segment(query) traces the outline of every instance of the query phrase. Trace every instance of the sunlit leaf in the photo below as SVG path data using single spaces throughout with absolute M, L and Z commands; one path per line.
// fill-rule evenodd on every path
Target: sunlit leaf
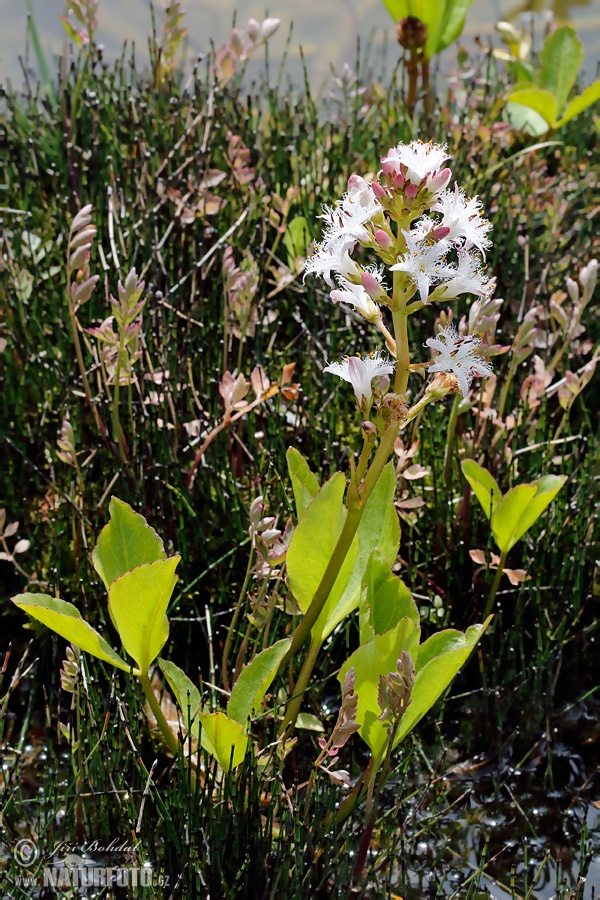
M 464 475 L 480 503 L 488 520 L 502 496 L 501 492 L 496 481 L 488 471 L 473 460 L 467 459 L 462 462 L 462 470 Z
M 404 584 L 400 578 L 394 575 L 388 562 L 379 549 L 375 548 L 370 555 L 364 575 L 359 609 L 360 635 L 361 644 L 371 639 L 375 634 L 382 634 L 395 627 L 402 618 L 407 617 L 419 625 L 419 613 L 410 591 Z
M 131 668 L 108 644 L 102 636 L 84 621 L 76 607 L 68 602 L 42 594 L 25 593 L 12 598 L 12 602 L 33 618 L 39 621 L 68 641 L 88 653 L 107 662 L 116 667 L 129 672 Z
M 393 500 L 396 488 L 396 483 L 393 466 L 390 461 L 386 466 L 367 500 L 358 529 L 358 550 L 352 571 L 342 594 L 337 600 L 332 592 L 313 630 L 313 634 L 322 640 L 328 636 L 339 623 L 359 605 L 363 577 L 371 551 L 376 546 L 391 566 L 397 555 L 400 538 L 400 527 Z
M 227 707 L 227 712 L 230 717 L 246 727 L 249 720 L 258 709 L 263 698 L 277 672 L 280 663 L 291 645 L 291 638 L 285 638 L 262 651 L 246 666 L 242 670 L 233 688 Z
M 244 727 L 238 722 L 230 718 L 222 712 L 214 713 L 199 713 L 198 717 L 201 725 L 200 738 L 201 745 L 215 758 L 223 770 L 227 772 L 241 763 L 244 758 L 248 742 L 248 738 Z
M 180 560 L 179 555 L 171 558 L 158 560 L 138 567 L 114 580 L 109 589 L 109 609 L 125 650 L 136 661 L 141 672 L 146 673 L 151 663 L 158 655 L 167 640 L 169 628 L 166 612 L 176 581 L 175 570 Z
M 556 98 L 550 91 L 542 89 L 536 86 L 531 86 L 524 89 L 511 92 L 507 97 L 507 101 L 527 107 L 535 112 L 542 117 L 549 127 L 553 127 L 557 121 L 558 115 L 558 106 Z
M 319 482 L 306 461 L 297 449 L 290 447 L 287 451 L 286 456 L 289 474 L 291 479 L 298 520 L 300 520 L 309 504 L 319 491 Z
M 112 582 L 126 572 L 146 563 L 166 558 L 162 539 L 147 523 L 144 517 L 134 511 L 128 504 L 113 496 L 109 504 L 110 522 L 102 529 L 92 556 L 93 564 L 108 590 Z
M 159 666 L 164 674 L 171 689 L 175 697 L 182 714 L 182 718 L 187 727 L 195 716 L 201 704 L 201 698 L 200 691 L 183 671 L 171 661 L 158 659 Z
M 287 554 L 286 561 L 290 588 L 303 613 L 307 612 L 331 558 L 344 524 L 347 513 L 343 500 L 346 483 L 344 475 L 338 472 L 327 481 L 309 505 L 294 532 Z M 350 578 L 358 550 L 358 537 L 355 536 L 331 591 L 328 602 L 333 607 L 339 600 Z
M 590 85 L 579 95 L 569 102 L 562 117 L 557 123 L 557 127 L 560 127 L 587 108 L 600 100 L 600 80 L 597 80 Z
M 496 541 L 501 551 L 508 552 L 535 522 L 553 500 L 566 481 L 566 476 L 556 476 L 548 475 L 531 484 L 519 485 L 509 491 L 495 509 L 492 519 L 492 530 Z
M 556 112 L 552 121 L 555 122 L 567 103 L 568 97 L 583 61 L 583 48 L 572 25 L 565 25 L 558 28 L 547 37 L 540 53 L 541 67 L 537 76 L 536 81 L 539 87 L 547 91 L 554 96 L 556 103 Z

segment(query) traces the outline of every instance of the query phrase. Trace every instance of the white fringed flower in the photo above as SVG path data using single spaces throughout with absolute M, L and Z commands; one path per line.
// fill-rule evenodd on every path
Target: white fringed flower
M 392 271 L 401 271 L 406 273 L 417 287 L 420 293 L 421 300 L 424 304 L 428 302 L 429 289 L 432 285 L 437 283 L 445 277 L 449 268 L 445 263 L 445 256 L 451 245 L 445 240 L 431 242 L 424 236 L 421 228 L 414 231 L 402 231 L 405 238 L 408 252 L 394 265 L 390 267 Z
M 353 284 L 342 276 L 336 278 L 341 289 L 336 289 L 331 292 L 331 300 L 335 303 L 344 303 L 352 306 L 363 316 L 370 322 L 374 322 L 381 318 L 381 313 L 378 306 L 372 299 L 362 285 Z
M 363 411 L 367 411 L 372 401 L 372 381 L 375 377 L 394 373 L 394 364 L 392 360 L 383 356 L 377 351 L 364 358 L 358 356 L 346 357 L 340 362 L 331 363 L 322 370 L 333 374 L 352 384 L 358 403 Z
M 485 256 L 485 250 L 491 246 L 491 242 L 487 236 L 492 224 L 482 217 L 482 207 L 478 198 L 467 199 L 464 191 L 455 184 L 455 191 L 446 190 L 438 197 L 436 203 L 431 207 L 432 211 L 443 213 L 440 227 L 449 229 L 446 239 L 452 243 L 468 249 L 475 247 Z
M 306 260 L 304 272 L 304 281 L 309 273 L 322 276 L 330 287 L 334 288 L 332 277 L 332 271 L 345 277 L 352 276 L 361 277 L 361 271 L 357 264 L 350 258 L 350 253 L 354 247 L 355 241 L 351 238 L 342 236 L 335 240 L 317 245 L 312 256 Z
M 494 288 L 495 280 L 488 279 L 481 268 L 481 260 L 474 251 L 463 250 L 458 252 L 458 266 L 446 266 L 443 275 L 443 282 L 436 291 L 436 298 L 444 301 L 456 298 L 461 294 L 468 293 L 476 294 L 482 297 L 490 296 Z
M 419 187 L 424 180 L 427 187 L 433 194 L 446 188 L 451 175 L 450 169 L 442 168 L 444 162 L 449 158 L 445 145 L 439 145 L 429 142 L 412 141 L 408 145 L 400 144 L 389 150 L 387 156 L 382 158 L 382 167 L 384 174 L 394 176 L 402 173 L 407 182 Z
M 429 366 L 429 373 L 441 372 L 452 373 L 456 376 L 465 399 L 468 394 L 470 383 L 473 377 L 486 377 L 492 374 L 492 366 L 476 351 L 481 339 L 472 335 L 461 336 L 453 326 L 447 326 L 439 331 L 435 337 L 427 340 L 425 344 L 438 353 L 433 364 Z
M 328 226 L 325 233 L 324 241 L 326 245 L 342 236 L 365 242 L 370 239 L 370 234 L 364 226 L 383 209 L 375 197 L 372 187 L 360 176 L 352 175 L 348 182 L 348 190 L 334 208 L 323 206 L 324 213 L 319 217 L 324 219 Z

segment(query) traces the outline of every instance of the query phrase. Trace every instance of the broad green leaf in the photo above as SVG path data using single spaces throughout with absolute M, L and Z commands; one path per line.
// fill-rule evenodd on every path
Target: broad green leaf
M 300 520 L 312 499 L 316 496 L 319 490 L 319 483 L 316 477 L 309 467 L 307 462 L 297 449 L 290 447 L 286 454 L 289 474 L 291 479 L 298 520 Z
M 400 578 L 394 575 L 388 562 L 379 549 L 375 548 L 371 553 L 365 571 L 359 609 L 360 635 L 361 644 L 373 638 L 375 634 L 382 634 L 395 627 L 402 618 L 407 617 L 419 625 L 419 613 L 410 591 L 404 584 Z
M 234 686 L 227 707 L 227 714 L 246 728 L 249 719 L 258 708 L 276 673 L 279 665 L 291 645 L 291 638 L 285 638 L 262 651 L 243 669 Z
M 552 122 L 555 122 L 567 103 L 568 97 L 583 61 L 583 51 L 582 46 L 573 27 L 569 25 L 564 25 L 555 30 L 545 41 L 540 54 L 541 67 L 537 76 L 536 81 L 539 87 L 554 95 L 556 102 L 556 111 Z
M 466 646 L 466 638 L 465 634 L 454 629 L 447 629 L 433 634 L 420 646 L 415 669 L 417 673 L 421 669 L 433 658 Z
M 166 612 L 176 581 L 175 570 L 180 560 L 179 556 L 147 563 L 127 572 L 112 582 L 109 589 L 109 609 L 125 650 L 136 662 L 141 672 L 146 673 L 150 665 L 157 656 L 167 640 L 169 628 Z
M 303 613 L 307 612 L 331 558 L 346 518 L 347 511 L 343 503 L 346 480 L 342 473 L 338 472 L 327 481 L 309 505 L 295 530 L 287 552 L 286 561 L 290 588 Z M 350 577 L 358 550 L 358 539 L 356 535 L 328 598 L 328 602 L 333 607 L 342 595 Z
M 172 662 L 158 658 L 158 663 L 167 680 L 168 684 L 172 691 L 182 714 L 184 722 L 187 728 L 191 721 L 195 716 L 201 704 L 201 698 L 200 691 L 183 671 Z
M 512 91 L 507 97 L 507 101 L 525 106 L 534 111 L 543 118 L 549 127 L 554 127 L 558 117 L 558 109 L 556 97 L 550 91 L 544 90 L 536 86 L 530 86 L 528 88 L 516 91 Z
M 306 218 L 299 216 L 291 220 L 288 225 L 284 234 L 283 241 L 288 253 L 288 264 L 292 271 L 296 258 L 305 256 L 306 252 L 311 240 L 310 232 Z
M 451 0 L 447 5 L 447 13 L 443 29 L 437 43 L 435 52 L 438 53 L 445 49 L 458 39 L 464 28 L 467 11 L 473 0 Z
M 321 721 L 317 716 L 309 713 L 301 713 L 298 714 L 296 722 L 296 728 L 316 732 L 323 732 L 325 730 Z
M 393 465 L 390 461 L 386 466 L 369 497 L 362 515 L 358 529 L 358 549 L 351 575 L 341 596 L 336 600 L 333 592 L 313 630 L 313 634 L 321 640 L 325 639 L 343 619 L 359 606 L 363 577 L 372 548 L 377 547 L 390 565 L 396 560 L 400 538 L 400 526 L 394 503 L 396 484 Z
M 509 491 L 495 509 L 492 519 L 492 530 L 496 541 L 501 551 L 508 552 L 529 529 L 549 505 L 567 480 L 566 476 L 558 476 L 548 475 L 531 484 L 519 485 Z
M 587 108 L 600 100 L 600 80 L 597 80 L 590 85 L 579 95 L 569 102 L 563 114 L 556 127 L 560 127 Z
M 406 17 L 412 13 L 409 12 L 410 6 L 410 0 L 383 0 L 385 6 L 394 20 L 398 20 Z
M 356 676 L 354 690 L 358 697 L 356 721 L 360 724 L 359 733 L 372 751 L 377 767 L 387 742 L 388 729 L 378 719 L 382 711 L 378 702 L 379 677 L 397 670 L 397 661 L 403 651 L 408 652 L 413 660 L 417 659 L 420 629 L 412 619 L 404 618 L 390 631 L 375 637 L 358 648 L 345 662 L 338 677 L 341 685 L 349 668 L 353 666 Z
M 102 529 L 92 556 L 93 564 L 108 590 L 112 582 L 126 572 L 144 564 L 166 558 L 162 540 L 158 535 L 147 523 L 144 517 L 134 511 L 128 504 L 113 496 L 109 504 L 110 522 Z
M 12 598 L 12 602 L 33 618 L 39 621 L 68 641 L 88 653 L 125 671 L 130 672 L 131 668 L 108 644 L 103 637 L 86 622 L 73 604 L 44 594 L 25 593 Z
M 417 665 L 412 701 L 401 721 L 394 744 L 396 745 L 405 738 L 431 708 L 448 687 L 469 656 L 491 620 L 491 615 L 483 625 L 474 625 L 467 630 L 462 642 L 453 634 L 448 640 L 448 645 L 456 648 L 438 655 L 431 656 L 423 666 Z M 422 645 L 426 655 L 431 653 L 431 647 L 427 648 L 428 640 Z
M 223 770 L 227 772 L 234 768 L 243 761 L 247 747 L 248 739 L 245 729 L 240 723 L 230 718 L 222 712 L 214 713 L 199 713 L 198 718 L 201 725 L 200 736 L 201 745 L 215 758 Z
M 521 130 L 534 137 L 540 137 L 548 132 L 548 124 L 537 112 L 525 106 L 515 103 L 507 102 L 505 108 L 507 119 L 514 128 Z
M 462 462 L 462 470 L 464 475 L 480 503 L 487 518 L 489 519 L 499 501 L 503 497 L 496 481 L 488 471 L 473 460 L 467 459 Z

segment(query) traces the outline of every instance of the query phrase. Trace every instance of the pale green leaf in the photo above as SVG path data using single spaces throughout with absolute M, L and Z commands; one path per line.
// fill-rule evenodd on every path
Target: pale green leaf
M 439 53 L 448 47 L 460 36 L 463 31 L 467 12 L 473 0 L 449 0 L 446 9 L 446 14 L 442 29 L 436 45 L 435 52 Z
M 290 588 L 303 613 L 307 612 L 331 558 L 346 519 L 347 511 L 343 503 L 343 498 L 346 482 L 344 475 L 338 472 L 327 481 L 309 505 L 295 530 L 287 552 L 286 561 Z M 347 584 L 354 565 L 358 549 L 358 539 L 356 535 L 332 589 L 328 602 L 333 606 L 337 603 Z
M 501 492 L 496 481 L 488 471 L 473 460 L 469 459 L 463 461 L 461 465 L 463 473 L 480 503 L 488 520 L 502 496 Z
M 531 86 L 524 89 L 511 92 L 507 97 L 507 101 L 527 107 L 535 112 L 542 117 L 549 127 L 554 127 L 558 117 L 558 109 L 556 97 L 550 91 L 544 90 L 536 86 Z
M 12 598 L 12 602 L 33 618 L 42 623 L 59 635 L 82 650 L 122 670 L 130 672 L 132 667 L 121 659 L 100 634 L 87 623 L 73 604 L 44 594 L 25 593 Z
M 419 613 L 410 591 L 404 584 L 400 578 L 394 575 L 388 562 L 379 549 L 375 548 L 370 555 L 364 575 L 359 609 L 360 637 L 361 644 L 369 640 L 376 634 L 382 634 L 395 627 L 402 618 L 407 617 L 419 625 Z
M 551 122 L 555 123 L 566 104 L 571 90 L 583 61 L 583 50 L 574 28 L 570 25 L 565 25 L 558 28 L 547 37 L 540 54 L 541 67 L 537 76 L 536 81 L 539 87 L 547 91 L 555 97 L 556 105 L 555 116 Z
M 394 20 L 396 21 L 409 15 L 410 0 L 383 0 L 385 6 Z
M 181 557 L 177 556 L 148 563 L 127 572 L 112 582 L 109 589 L 109 609 L 125 650 L 136 661 L 141 672 L 146 673 L 151 663 L 157 656 L 167 640 L 169 627 L 166 611 L 177 579 L 174 573 Z
M 324 728 L 320 719 L 315 715 L 308 713 L 301 713 L 298 714 L 296 722 L 296 728 L 302 729 L 314 732 L 324 732 Z
M 158 659 L 158 663 L 167 680 L 181 711 L 184 722 L 187 728 L 195 716 L 201 704 L 201 698 L 200 691 L 183 671 L 171 661 Z
M 546 134 L 549 129 L 548 123 L 536 112 L 528 107 L 513 103 L 508 102 L 505 107 L 506 111 L 507 119 L 514 128 L 521 130 L 534 137 L 539 137 Z
M 590 85 L 579 95 L 574 98 L 567 106 L 562 117 L 556 125 L 560 127 L 587 108 L 600 100 L 600 80 L 597 80 Z
M 230 718 L 222 712 L 214 713 L 199 713 L 198 718 L 201 726 L 200 735 L 200 743 L 210 754 L 214 756 L 223 770 L 227 772 L 234 768 L 243 761 L 247 747 L 248 739 L 245 729 L 240 723 Z
M 102 529 L 92 556 L 93 564 L 108 590 L 112 582 L 126 572 L 146 563 L 153 562 L 166 557 L 162 540 L 158 535 L 147 523 L 144 517 L 134 511 L 128 504 L 113 496 L 109 504 L 110 522 Z
M 397 555 L 400 538 L 400 526 L 394 503 L 396 484 L 393 465 L 390 461 L 385 467 L 370 495 L 365 506 L 358 529 L 358 550 L 352 571 L 342 595 L 337 600 L 333 592 L 312 631 L 320 640 L 324 640 L 343 619 L 359 606 L 363 577 L 372 548 L 377 547 L 390 565 L 394 562 Z
M 230 717 L 246 727 L 249 719 L 257 711 L 264 696 L 277 672 L 280 663 L 291 645 L 291 638 L 285 638 L 262 651 L 243 669 L 233 687 L 227 707 L 227 712 Z
M 300 520 L 309 504 L 319 491 L 319 482 L 306 461 L 297 449 L 290 447 L 286 454 L 289 474 L 291 479 L 298 520 Z
M 283 241 L 287 251 L 289 268 L 293 270 L 296 258 L 305 256 L 306 252 L 311 240 L 310 232 L 307 221 L 305 217 L 300 216 L 292 219 L 289 223 L 284 234 Z
M 423 645 L 423 651 L 428 658 L 426 663 L 422 666 L 418 663 L 412 695 L 412 701 L 401 721 L 394 744 L 396 745 L 407 736 L 445 691 L 467 659 L 491 620 L 491 615 L 483 625 L 474 625 L 467 630 L 466 635 L 462 635 L 462 642 L 453 631 L 446 644 L 455 648 L 438 655 L 431 655 L 432 645 L 428 646 L 428 640 Z M 438 649 L 445 642 L 439 641 Z
M 397 661 L 403 651 L 408 652 L 413 659 L 417 659 L 420 629 L 411 618 L 403 618 L 395 628 L 384 634 L 378 635 L 358 648 L 345 662 L 338 677 L 341 685 L 348 670 L 353 666 L 356 676 L 354 689 L 358 698 L 356 720 L 360 724 L 359 734 L 371 749 L 377 765 L 386 746 L 388 730 L 378 719 L 382 711 L 378 702 L 379 677 L 397 670 Z
M 541 478 L 536 482 L 529 484 L 519 485 L 510 490 L 496 508 L 492 517 L 492 530 L 496 541 L 501 551 L 507 553 L 529 529 L 553 500 L 566 481 L 566 476 L 555 476 L 549 475 Z

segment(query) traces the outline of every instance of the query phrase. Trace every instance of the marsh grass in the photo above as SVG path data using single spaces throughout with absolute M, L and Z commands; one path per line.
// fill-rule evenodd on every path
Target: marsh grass
M 325 475 L 344 465 L 359 428 L 351 398 L 322 375 L 323 360 L 369 348 L 367 332 L 350 314 L 331 306 L 320 285 L 304 286 L 272 221 L 273 197 L 294 188 L 290 217 L 304 216 L 315 238 L 320 204 L 340 195 L 350 172 L 375 172 L 383 149 L 416 136 L 448 142 L 455 178 L 480 199 L 495 228 L 488 264 L 505 301 L 499 328 L 509 344 L 526 310 L 563 286 L 599 249 L 591 214 L 595 202 L 591 157 L 595 141 L 591 112 L 572 121 L 550 145 L 536 149 L 498 126 L 497 89 L 472 85 L 465 100 L 449 100 L 432 122 L 413 126 L 403 113 L 400 81 L 322 107 L 306 84 L 293 95 L 278 82 L 243 87 L 239 78 L 216 90 L 207 65 L 199 62 L 190 77 L 159 84 L 140 74 L 125 49 L 118 63 L 108 66 L 98 51 L 84 74 L 77 110 L 76 143 L 71 142 L 70 101 L 82 61 L 63 60 L 56 89 L 4 94 L 1 142 L 3 270 L 0 274 L 0 334 L 8 343 L 0 358 L 3 464 L 2 505 L 32 543 L 26 559 L 44 588 L 76 603 L 89 620 L 112 635 L 102 591 L 88 555 L 105 520 L 110 493 L 135 505 L 182 558 L 180 587 L 171 610 L 171 656 L 189 675 L 214 684 L 211 658 L 217 657 L 247 564 L 247 506 L 259 492 L 283 519 L 291 512 L 284 453 L 292 443 Z M 281 897 L 483 897 L 495 883 L 506 897 L 534 897 L 541 884 L 563 899 L 585 896 L 580 884 L 600 839 L 589 812 L 594 798 L 593 717 L 598 700 L 592 671 L 598 637 L 593 580 L 597 467 L 594 450 L 595 392 L 580 394 L 555 446 L 550 444 L 562 415 L 555 396 L 543 401 L 532 421 L 517 422 L 509 436 L 512 460 L 504 454 L 505 437 L 481 447 L 502 488 L 555 471 L 570 477 L 553 509 L 511 553 L 511 566 L 529 569 L 533 578 L 516 588 L 504 580 L 496 598 L 497 625 L 453 687 L 437 717 L 403 748 L 373 843 L 369 884 L 352 888 L 353 856 L 361 838 L 361 814 L 323 835 L 320 826 L 339 801 L 339 789 L 319 779 L 305 817 L 300 793 L 313 757 L 293 754 L 282 781 L 276 770 L 267 795 L 258 762 L 249 755 L 239 779 L 219 775 L 209 758 L 188 779 L 151 743 L 140 697 L 131 682 L 88 658 L 82 692 L 81 740 L 86 756 L 82 818 L 87 839 L 142 841 L 136 858 L 170 879 L 166 896 Z M 29 653 L 38 655 L 34 668 L 11 690 L 3 723 L 3 876 L 9 897 L 29 896 L 9 850 L 20 837 L 34 835 L 41 847 L 75 839 L 77 787 L 70 750 L 57 726 L 70 713 L 57 678 L 65 648 L 41 628 Z M 448 483 L 443 476 L 448 410 L 437 406 L 412 429 L 429 476 L 411 488 L 426 503 L 426 515 L 404 522 L 398 571 L 425 605 L 441 597 L 441 622 L 463 629 L 481 616 L 493 577 L 488 570 L 474 579 L 470 548 L 493 549 L 480 510 L 467 498 L 457 449 L 468 447 L 475 417 L 460 415 Z M 98 237 L 90 265 L 101 283 L 78 315 L 83 328 L 102 322 L 119 274 L 135 266 L 147 285 L 143 355 L 121 408 L 130 459 L 122 466 L 114 442 L 102 442 L 83 397 L 67 325 L 63 259 L 71 216 L 85 203 L 93 204 Z M 223 359 L 232 370 L 240 359 L 244 374 L 261 364 L 274 382 L 289 362 L 303 391 L 297 400 L 273 400 L 213 442 L 188 491 L 185 478 L 199 444 L 184 423 L 219 421 Z M 214 245 L 245 214 L 230 241 L 237 262 L 248 248 L 259 262 L 258 323 L 254 336 L 224 344 L 223 246 Z M 334 636 L 307 699 L 308 711 L 336 710 L 337 693 L 330 680 L 357 636 L 350 622 Z M 4 636 L 6 692 L 27 640 L 20 615 L 7 604 Z M 66 414 L 70 417 L 86 485 L 81 496 L 73 471 L 56 457 L 56 441 Z M 104 422 L 111 420 L 92 340 L 84 335 L 90 378 Z M 531 357 L 514 377 L 506 411 L 522 409 L 518 388 L 531 368 Z M 6 598 L 24 589 L 22 576 L 0 561 Z M 418 348 L 432 332 L 433 314 L 416 322 L 410 341 Z M 500 389 L 509 359 L 496 358 Z M 212 169 L 225 174 L 218 186 L 208 187 Z M 500 77 L 486 64 L 484 86 Z M 591 314 L 583 324 L 596 342 Z M 358 772 L 349 750 L 343 764 Z M 564 770 L 564 747 L 575 762 Z M 284 285 L 281 266 L 293 267 Z M 535 820 L 534 803 L 547 811 Z

